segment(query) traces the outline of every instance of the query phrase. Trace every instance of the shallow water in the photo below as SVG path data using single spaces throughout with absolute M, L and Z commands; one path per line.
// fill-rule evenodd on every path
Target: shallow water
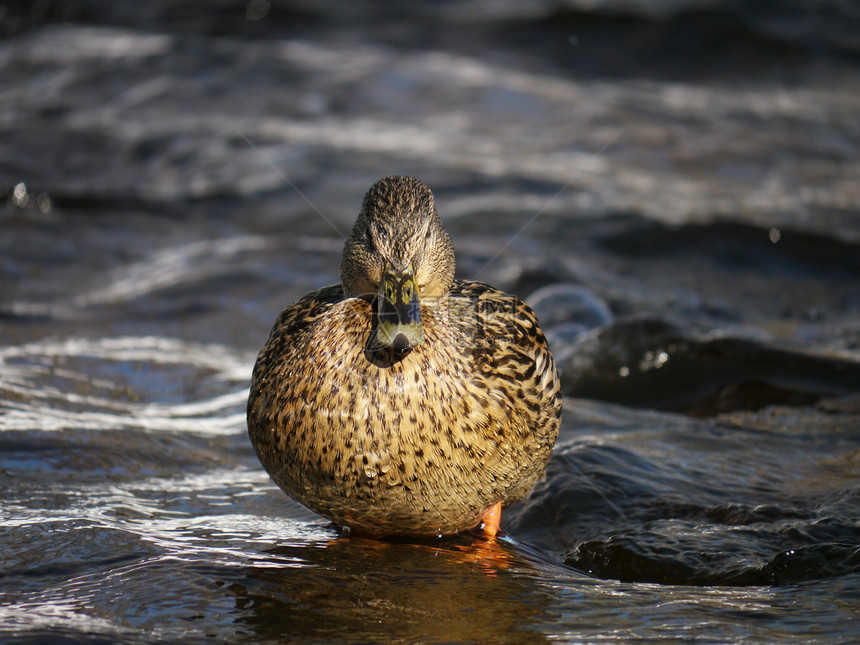
M 232 642 L 578 642 L 693 638 L 705 641 L 847 641 L 860 634 L 860 86 L 856 13 L 837 3 L 707 4 L 693 2 L 532 4 L 527 16 L 509 4 L 480 1 L 392 10 L 386 3 L 296 5 L 161 3 L 12 3 L 0 10 L 0 437 L 0 635 L 3 641 Z M 392 172 L 417 175 L 431 186 L 458 253 L 459 274 L 516 292 L 538 310 L 562 370 L 565 398 L 562 433 L 543 482 L 502 518 L 506 537 L 491 545 L 469 534 L 440 540 L 349 540 L 271 485 L 248 443 L 243 417 L 251 366 L 279 310 L 310 289 L 336 281 L 343 237 L 369 184 Z

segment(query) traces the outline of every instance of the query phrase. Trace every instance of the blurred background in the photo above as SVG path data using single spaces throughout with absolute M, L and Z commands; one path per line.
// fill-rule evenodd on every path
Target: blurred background
M 0 624 L 4 640 L 250 640 L 519 642 L 697 636 L 719 640 L 841 639 L 860 630 L 856 589 L 860 574 L 860 25 L 860 5 L 846 0 L 619 0 L 411 2 L 373 1 L 36 0 L 0 3 Z M 562 371 L 565 399 L 562 435 L 543 482 L 502 520 L 507 540 L 477 556 L 469 537 L 428 544 L 351 542 L 273 488 L 247 442 L 244 409 L 252 364 L 279 311 L 309 290 L 338 281 L 341 247 L 368 186 L 388 174 L 414 175 L 429 185 L 458 254 L 458 276 L 488 282 L 526 299 L 539 313 Z

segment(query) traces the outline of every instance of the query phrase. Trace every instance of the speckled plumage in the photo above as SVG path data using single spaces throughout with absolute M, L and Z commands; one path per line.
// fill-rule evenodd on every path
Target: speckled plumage
M 525 495 L 541 474 L 558 433 L 561 405 L 556 367 L 534 313 L 521 301 L 483 283 L 453 280 L 453 253 L 427 187 L 412 178 L 385 178 L 370 189 L 344 252 L 341 283 L 312 292 L 282 311 L 255 365 L 248 408 L 249 436 L 262 463 L 277 484 L 294 499 L 344 527 L 365 534 L 449 534 L 476 527 L 487 510 L 497 502 L 509 503 Z M 374 298 L 380 275 L 377 259 L 414 266 L 422 298 L 423 341 L 403 355 L 367 349 L 377 323 Z

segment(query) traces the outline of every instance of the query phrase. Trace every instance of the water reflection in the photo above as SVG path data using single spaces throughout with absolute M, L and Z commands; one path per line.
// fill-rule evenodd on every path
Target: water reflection
M 328 640 L 346 634 L 355 642 L 431 642 L 520 643 L 546 642 L 546 637 L 531 628 L 544 619 L 550 594 L 524 573 L 528 567 L 510 544 L 463 536 L 441 540 L 383 541 L 341 538 L 325 543 L 280 546 L 269 550 L 271 565 L 246 568 L 244 578 L 226 584 L 236 599 L 237 607 L 248 613 L 239 620 L 251 626 L 261 639 Z

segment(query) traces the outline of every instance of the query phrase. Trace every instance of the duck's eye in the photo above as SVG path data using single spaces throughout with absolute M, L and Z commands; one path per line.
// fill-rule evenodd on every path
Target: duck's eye
M 394 286 L 392 282 L 387 282 L 386 284 L 385 291 L 386 297 L 388 300 L 393 302 L 395 299 L 395 291 Z
M 412 298 L 412 284 L 408 283 L 404 285 L 403 291 L 403 295 L 404 301 L 409 302 Z

